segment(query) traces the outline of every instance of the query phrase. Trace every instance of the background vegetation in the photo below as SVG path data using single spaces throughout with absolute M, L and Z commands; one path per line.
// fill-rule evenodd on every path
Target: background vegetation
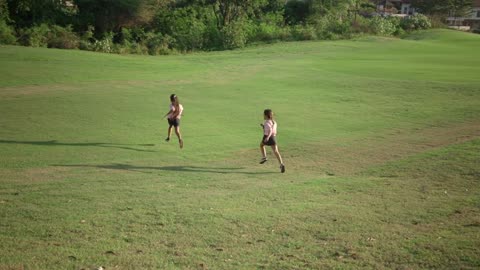
M 335 39 L 345 39 L 363 33 L 382 35 L 400 35 L 412 29 L 425 29 L 431 26 L 429 19 L 421 14 L 406 20 L 395 18 L 375 16 L 375 4 L 367 0 L 289 0 L 146 0 L 100 0 L 96 1 L 88 0 L 61 1 L 57 0 L 0 0 L 0 44 L 18 44 L 26 46 L 90 50 L 110 53 L 165 54 L 203 50 L 218 50 L 240 48 L 252 43 L 300 40 Z

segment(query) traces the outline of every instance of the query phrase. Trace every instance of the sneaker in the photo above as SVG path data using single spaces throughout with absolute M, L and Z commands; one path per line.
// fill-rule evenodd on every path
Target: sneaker
M 168 137 L 164 140 L 167 142 L 169 142 L 170 138 Z
M 285 167 L 282 163 L 280 166 L 280 169 L 281 173 L 285 173 Z
M 183 147 L 183 141 L 181 138 L 179 141 L 180 148 L 182 149 Z
M 267 161 L 267 158 L 262 158 L 260 162 L 258 163 L 263 164 Z

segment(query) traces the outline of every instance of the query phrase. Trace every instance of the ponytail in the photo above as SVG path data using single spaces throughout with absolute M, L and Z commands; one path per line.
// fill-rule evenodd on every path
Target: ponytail
M 179 100 L 177 96 L 175 96 L 174 99 L 173 103 L 176 111 L 180 110 L 179 109 Z
M 174 115 L 179 113 L 180 107 L 180 105 L 179 100 L 177 95 L 173 94 L 171 94 L 170 99 L 171 103 L 172 102 L 175 109 L 175 111 Z

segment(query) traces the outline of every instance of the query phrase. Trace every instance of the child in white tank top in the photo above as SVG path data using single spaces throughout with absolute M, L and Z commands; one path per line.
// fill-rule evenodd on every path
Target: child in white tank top
M 165 139 L 168 143 L 169 142 L 172 131 L 172 127 L 176 128 L 175 129 L 175 132 L 179 140 L 179 144 L 180 148 L 183 148 L 183 140 L 180 131 L 180 121 L 182 114 L 183 110 L 183 106 L 179 102 L 179 101 L 178 97 L 174 94 L 173 93 L 170 97 L 171 104 L 170 105 L 170 111 L 165 114 L 164 118 L 167 117 L 168 123 L 169 125 L 167 138 Z
M 276 140 L 277 128 L 277 124 L 273 117 L 273 111 L 267 108 L 264 112 L 264 123 L 260 125 L 263 127 L 263 137 L 260 146 L 262 157 L 260 164 L 264 164 L 267 160 L 265 145 L 270 145 L 276 157 L 280 164 L 280 170 L 283 174 L 285 171 L 285 167 L 281 156 L 279 152 Z

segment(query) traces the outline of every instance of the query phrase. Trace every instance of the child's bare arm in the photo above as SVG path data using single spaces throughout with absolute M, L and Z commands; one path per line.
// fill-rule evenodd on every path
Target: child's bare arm
M 173 112 L 173 110 L 171 110 L 165 114 L 163 118 L 167 117 L 169 114 Z

